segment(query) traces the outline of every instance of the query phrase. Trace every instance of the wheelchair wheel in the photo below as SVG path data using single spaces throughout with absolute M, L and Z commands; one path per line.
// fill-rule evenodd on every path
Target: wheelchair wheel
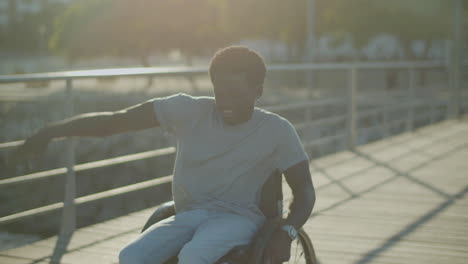
M 298 237 L 291 246 L 291 256 L 289 261 L 284 263 L 312 264 L 316 264 L 318 263 L 316 259 L 315 252 L 312 243 L 306 232 L 301 228 L 298 233 Z

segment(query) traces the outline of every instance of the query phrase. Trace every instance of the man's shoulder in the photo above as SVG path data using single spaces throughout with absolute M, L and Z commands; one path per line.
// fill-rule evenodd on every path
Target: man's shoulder
M 214 102 L 214 98 L 213 97 L 205 96 L 195 96 L 184 93 L 178 93 L 162 98 L 170 99 L 168 98 L 184 101 L 193 101 L 199 103 L 212 103 Z
M 210 107 L 214 105 L 214 99 L 213 97 L 203 96 L 194 96 L 184 93 L 178 93 L 167 96 L 153 99 L 154 103 L 156 103 L 154 104 L 163 103 L 183 108 L 188 108 L 192 107 L 199 108 Z
M 291 123 L 287 119 L 280 115 L 261 108 L 256 108 L 256 112 L 257 110 L 259 114 L 264 116 L 269 122 L 272 126 L 282 127 L 285 126 L 291 125 Z

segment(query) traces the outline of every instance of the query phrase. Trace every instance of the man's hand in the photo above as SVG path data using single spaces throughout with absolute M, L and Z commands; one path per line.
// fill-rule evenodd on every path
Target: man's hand
M 41 154 L 44 153 L 51 138 L 44 130 L 42 130 L 25 140 L 25 142 L 8 158 L 8 162 L 10 166 L 14 166 L 20 161 L 32 158 L 35 158 Z
M 266 264 L 279 264 L 289 260 L 290 258 L 290 250 L 292 241 L 288 233 L 278 228 L 273 234 L 271 238 L 268 243 L 267 248 L 266 246 L 265 251 L 263 263 Z

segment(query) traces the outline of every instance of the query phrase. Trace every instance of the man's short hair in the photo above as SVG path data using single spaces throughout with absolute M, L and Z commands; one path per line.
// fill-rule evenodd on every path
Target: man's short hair
M 263 58 L 256 52 L 244 46 L 229 46 L 216 52 L 210 63 L 209 72 L 211 80 L 218 74 L 227 73 L 246 73 L 248 83 L 251 88 L 263 84 L 266 72 L 266 67 Z

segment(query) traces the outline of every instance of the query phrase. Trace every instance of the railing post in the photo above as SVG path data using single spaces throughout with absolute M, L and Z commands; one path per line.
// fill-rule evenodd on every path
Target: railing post
M 437 97 L 436 90 L 435 86 L 433 86 L 429 89 L 431 89 L 431 97 L 429 103 L 430 101 L 430 122 L 431 124 L 435 123 L 436 119 L 437 105 Z
M 313 81 L 315 76 L 313 71 L 311 68 L 310 72 L 307 72 L 310 74 L 306 74 L 306 94 L 307 98 L 309 101 L 312 100 L 313 95 L 312 91 L 313 87 Z M 305 110 L 305 114 L 304 118 L 307 123 L 311 122 L 312 118 L 312 111 L 310 106 L 307 106 Z
M 67 170 L 65 188 L 64 207 L 63 216 L 62 229 L 65 234 L 70 234 L 74 232 L 76 225 L 76 213 L 74 200 L 76 196 L 76 192 L 75 173 L 74 169 L 75 161 L 75 141 L 72 137 L 67 140 L 66 161 L 66 166 Z M 73 115 L 74 109 L 74 105 L 72 93 L 72 79 L 67 79 L 66 83 L 67 95 L 67 106 L 66 112 L 69 117 Z
M 56 243 L 53 255 L 51 259 L 51 263 L 60 263 L 61 257 L 65 252 L 72 235 L 76 227 L 76 209 L 75 205 L 76 189 L 74 165 L 75 165 L 75 140 L 71 138 L 67 139 L 67 146 L 65 155 L 67 172 L 65 177 L 64 198 L 64 206 L 62 212 L 62 219 L 59 237 Z M 72 79 L 66 79 L 66 85 L 65 114 L 69 117 L 73 114 L 74 108 L 72 92 Z
M 408 108 L 408 113 L 406 125 L 406 130 L 409 131 L 413 131 L 414 127 L 414 103 L 415 95 L 414 97 L 415 87 L 415 71 L 413 67 L 409 67 L 408 70 L 408 81 L 409 79 L 408 88 L 408 92 L 407 97 L 408 103 L 407 110 Z
M 386 88 L 384 91 L 384 95 L 383 110 L 383 117 L 382 132 L 383 138 L 385 138 L 389 136 L 389 121 L 388 123 L 389 116 L 388 118 L 389 112 L 389 100 L 390 100 L 388 92 Z
M 357 78 L 357 70 L 358 70 L 356 66 L 352 66 L 349 71 L 349 78 L 350 82 L 348 88 L 348 105 L 347 120 L 348 150 L 354 150 L 356 145 L 356 131 L 357 115 L 356 108 L 357 110 L 356 100 Z
M 451 60 L 449 66 L 450 77 L 451 81 L 451 85 L 450 90 L 451 90 L 449 104 L 448 118 L 454 119 L 459 117 L 461 111 L 460 107 L 461 103 L 460 98 L 461 93 L 460 88 L 460 66 L 462 55 L 462 38 L 463 8 L 463 0 L 456 0 L 454 7 L 454 17 L 453 42 L 451 48 L 450 56 Z

